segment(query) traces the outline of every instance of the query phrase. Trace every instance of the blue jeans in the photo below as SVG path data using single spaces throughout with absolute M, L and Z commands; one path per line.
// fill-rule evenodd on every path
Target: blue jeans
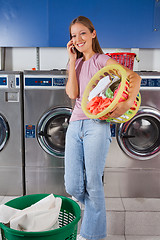
M 81 227 L 80 233 L 84 238 L 89 239 L 100 239 L 106 237 L 106 213 L 104 191 L 102 179 L 103 174 L 105 165 L 105 162 L 111 140 L 110 124 L 104 121 L 88 119 L 86 120 L 82 120 L 70 122 L 67 131 L 66 135 L 65 158 L 65 184 L 66 190 L 69 194 L 73 196 L 79 201 L 85 205 L 84 214 Z

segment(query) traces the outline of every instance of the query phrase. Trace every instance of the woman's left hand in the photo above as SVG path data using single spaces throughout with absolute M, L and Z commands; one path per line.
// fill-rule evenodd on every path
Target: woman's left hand
M 129 103 L 130 102 L 126 100 L 126 101 L 118 103 L 111 111 L 109 115 L 109 117 L 114 118 L 120 117 L 121 116 L 133 106 Z

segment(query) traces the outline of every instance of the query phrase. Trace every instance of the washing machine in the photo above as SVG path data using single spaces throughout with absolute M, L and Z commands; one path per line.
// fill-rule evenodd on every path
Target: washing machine
M 23 115 L 22 92 L 22 73 L 18 72 L 12 72 L 0 71 L 0 195 L 5 196 L 10 195 L 23 195 L 24 169 L 23 154 Z
M 112 141 L 106 162 L 106 166 L 104 175 L 105 183 L 105 193 L 107 197 L 160 197 L 160 72 L 138 72 L 142 79 L 140 91 L 142 99 L 141 106 L 137 114 L 128 122 L 119 124 L 111 124 Z
M 67 196 L 64 185 L 64 160 L 65 140 L 65 136 L 72 110 L 72 106 L 71 101 L 66 94 L 65 90 L 66 78 L 66 70 L 54 70 L 52 71 L 24 71 L 24 114 L 25 148 L 25 178 L 26 194 L 43 193 L 52 193 Z

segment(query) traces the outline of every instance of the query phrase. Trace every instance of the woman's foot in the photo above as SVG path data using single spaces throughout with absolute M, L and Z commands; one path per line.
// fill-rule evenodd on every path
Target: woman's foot
M 88 240 L 84 238 L 83 238 L 79 233 L 77 236 L 77 240 Z
M 88 240 L 84 238 L 83 238 L 79 233 L 77 236 L 77 240 Z M 99 239 L 102 240 L 106 240 L 104 239 Z

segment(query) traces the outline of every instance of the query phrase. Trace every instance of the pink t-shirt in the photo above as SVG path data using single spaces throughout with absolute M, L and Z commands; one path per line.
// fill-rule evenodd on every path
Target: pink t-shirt
M 84 113 L 81 107 L 81 103 L 83 95 L 85 88 L 90 80 L 94 75 L 94 74 L 106 65 L 107 61 L 110 57 L 104 54 L 95 53 L 89 60 L 85 61 L 84 62 L 82 58 L 80 58 L 76 60 L 76 67 L 75 65 L 77 79 L 79 84 L 79 96 L 76 100 L 75 104 L 70 121 L 74 121 L 79 120 L 88 119 L 88 118 Z

